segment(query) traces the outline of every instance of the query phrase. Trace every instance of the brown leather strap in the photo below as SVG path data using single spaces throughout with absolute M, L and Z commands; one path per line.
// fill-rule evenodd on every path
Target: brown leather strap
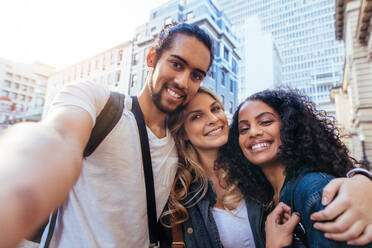
M 182 228 L 182 224 L 176 224 L 176 225 L 172 227 L 172 240 L 173 240 L 172 244 L 172 248 L 186 248 L 186 246 L 184 242 L 183 232 Z

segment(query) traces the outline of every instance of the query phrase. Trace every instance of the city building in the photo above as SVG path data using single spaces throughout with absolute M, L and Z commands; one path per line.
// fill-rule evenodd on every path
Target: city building
M 61 88 L 65 85 L 78 82 L 87 81 L 91 81 L 108 86 L 112 90 L 124 93 L 128 93 L 129 74 L 132 57 L 132 49 L 131 42 L 125 42 L 121 44 L 80 62 L 57 71 L 49 77 L 48 84 L 44 114 L 45 115 L 54 97 Z
M 260 21 L 257 16 L 250 16 L 244 20 L 242 25 L 233 26 L 233 32 L 240 35 L 239 51 L 242 59 L 238 66 L 239 78 L 238 82 L 243 82 L 238 85 L 238 103 L 242 102 L 247 97 L 254 93 L 270 88 L 274 88 L 276 86 L 281 84 L 281 69 L 282 63 L 279 52 L 271 34 L 262 32 L 262 30 Z
M 282 60 L 282 84 L 298 88 L 303 92 L 310 96 L 313 101 L 322 109 L 334 115 L 335 111 L 334 104 L 330 103 L 329 90 L 338 85 L 341 80 L 344 59 L 343 54 L 344 51 L 342 42 L 336 40 L 334 30 L 334 19 L 335 9 L 334 0 L 229 0 L 218 0 L 219 4 L 234 26 L 238 26 L 245 25 L 247 18 L 253 15 L 257 15 L 261 22 L 263 31 L 272 34 Z M 244 40 L 244 33 L 237 32 L 238 38 Z M 249 88 L 249 81 L 242 84 L 247 83 Z
M 372 39 L 370 34 L 372 26 L 371 20 L 372 12 L 372 1 L 362 0 L 336 0 L 335 31 L 337 39 L 345 41 L 345 65 L 343 73 L 342 87 L 332 90 L 333 98 L 336 104 L 338 110 L 336 114 L 337 119 L 350 135 L 348 144 L 352 155 L 359 160 L 371 161 L 372 157 L 372 58 Z
M 224 104 L 227 115 L 230 119 L 237 106 L 237 95 L 238 65 L 240 57 L 236 50 L 238 45 L 236 37 L 232 32 L 231 24 L 223 12 L 219 10 L 213 0 L 193 0 L 189 1 L 181 0 L 172 0 L 154 9 L 150 13 L 150 20 L 136 29 L 135 37 L 133 43 L 133 54 L 130 83 L 128 92 L 133 95 L 137 94 L 142 88 L 145 82 L 149 69 L 146 65 L 145 61 L 147 53 L 156 40 L 158 34 L 165 25 L 175 22 L 179 23 L 183 22 L 195 24 L 204 29 L 214 40 L 214 50 L 215 58 L 206 78 L 203 81 L 202 85 L 210 88 L 216 92 Z
M 23 121 L 37 121 L 41 119 L 42 110 L 45 102 L 45 95 L 47 84 L 47 77 L 54 71 L 53 67 L 37 62 L 30 64 L 24 64 L 0 58 L 0 131 L 12 124 Z

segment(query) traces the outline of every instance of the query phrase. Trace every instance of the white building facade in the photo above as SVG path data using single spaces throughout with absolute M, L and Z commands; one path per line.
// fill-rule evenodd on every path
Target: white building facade
M 233 32 L 239 35 L 240 38 L 239 49 L 242 59 L 239 65 L 239 82 L 241 82 L 238 86 L 238 101 L 239 103 L 252 94 L 281 84 L 281 69 L 282 63 L 279 52 L 274 42 L 272 35 L 268 33 L 264 33 L 262 30 L 260 21 L 257 16 L 252 16 L 245 19 L 242 25 L 237 25 L 233 27 Z
M 12 124 L 23 121 L 36 121 L 40 120 L 45 100 L 45 96 L 48 76 L 54 71 L 53 67 L 36 62 L 32 64 L 24 64 L 0 58 L 0 131 Z

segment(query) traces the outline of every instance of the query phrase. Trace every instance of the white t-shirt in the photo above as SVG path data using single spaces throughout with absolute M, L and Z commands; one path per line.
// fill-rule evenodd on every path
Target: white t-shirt
M 126 247 L 130 248 L 137 247 L 149 247 L 146 201 L 146 195 L 143 170 L 141 148 L 136 120 L 131 110 L 132 102 L 130 97 L 126 96 L 123 114 L 119 122 L 92 154 L 84 159 L 81 174 L 75 185 L 71 190 L 67 198 L 61 206 L 50 247 L 62 247 L 66 248 L 79 247 Z M 159 217 L 167 201 L 176 172 L 177 154 L 174 141 L 167 130 L 166 137 L 159 139 L 147 128 L 153 168 L 154 182 L 156 199 L 157 217 Z M 71 105 L 81 107 L 89 113 L 94 121 L 103 108 L 109 97 L 109 89 L 97 84 L 86 82 L 68 86 L 57 95 L 49 112 L 59 107 Z M 45 231 L 41 244 L 43 244 L 46 237 Z
M 212 211 L 219 233 L 222 245 L 226 248 L 255 248 L 255 244 L 253 235 L 248 217 L 248 214 L 244 198 L 240 203 L 238 207 L 230 212 L 222 209 L 217 208 L 213 208 Z

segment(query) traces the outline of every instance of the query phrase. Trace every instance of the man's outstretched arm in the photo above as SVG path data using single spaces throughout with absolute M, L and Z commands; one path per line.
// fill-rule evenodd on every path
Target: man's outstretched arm
M 49 117 L 40 123 L 22 123 L 5 130 L 0 136 L 0 180 L 1 184 L 0 191 L 0 248 L 7 247 L 15 247 L 23 238 L 32 234 L 34 230 L 46 220 L 51 212 L 59 206 L 65 198 L 79 176 L 82 165 L 82 154 L 89 137 L 93 123 L 92 119 L 86 111 L 77 107 L 59 107 Z
M 361 175 L 356 175 L 351 178 L 340 178 L 332 180 L 323 190 L 323 197 L 322 204 L 328 206 L 323 210 L 315 213 L 311 216 L 311 220 L 318 221 L 314 226 L 315 228 L 325 232 L 326 237 L 338 241 L 348 241 L 348 244 L 353 245 L 365 245 L 372 242 L 372 182 L 368 177 Z

